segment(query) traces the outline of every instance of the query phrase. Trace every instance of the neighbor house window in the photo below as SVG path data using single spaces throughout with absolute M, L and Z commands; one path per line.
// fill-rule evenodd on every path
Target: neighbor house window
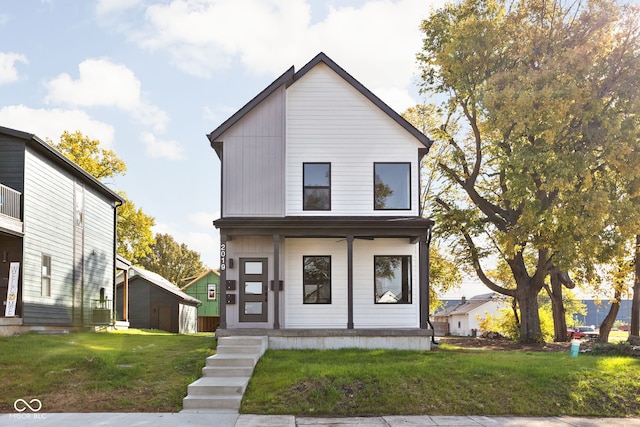
M 374 208 L 377 210 L 405 210 L 410 209 L 410 163 L 374 163 Z
M 411 280 L 411 256 L 374 256 L 375 294 L 375 303 L 410 304 L 412 291 Z
M 331 210 L 331 172 L 330 163 L 303 163 L 303 210 Z
M 41 281 L 41 296 L 47 297 L 51 297 L 51 257 L 48 255 L 42 255 Z
M 331 256 L 303 256 L 303 276 L 304 304 L 331 304 Z

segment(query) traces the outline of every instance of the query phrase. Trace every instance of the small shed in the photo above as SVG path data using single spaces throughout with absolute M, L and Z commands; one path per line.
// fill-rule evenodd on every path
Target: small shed
M 181 287 L 181 290 L 192 297 L 203 302 L 198 308 L 198 324 L 197 328 L 198 332 L 214 332 L 218 327 L 220 322 L 219 299 L 219 287 L 220 277 L 217 271 L 210 269 L 197 276 L 186 278 L 181 281 L 187 283 Z
M 487 315 L 496 316 L 500 314 L 499 310 L 505 306 L 505 302 L 501 299 L 499 295 L 494 293 L 489 293 L 475 296 L 467 300 L 464 296 L 461 301 L 453 305 L 446 307 L 433 315 L 434 323 L 446 325 L 446 334 L 461 336 L 474 336 L 474 331 L 478 334 L 480 330 L 478 318 L 486 318 Z
M 174 333 L 197 333 L 197 310 L 201 301 L 183 292 L 175 285 L 160 275 L 139 267 L 131 267 L 128 272 L 128 317 L 131 328 L 156 329 Z M 117 285 L 116 308 L 119 313 L 123 313 L 124 276 L 121 272 L 117 278 Z

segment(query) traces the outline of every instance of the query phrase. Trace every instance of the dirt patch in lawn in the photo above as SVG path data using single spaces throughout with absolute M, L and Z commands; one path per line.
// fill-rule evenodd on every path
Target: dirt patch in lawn
M 463 349 L 482 350 L 522 351 L 527 352 L 531 351 L 548 352 L 567 352 L 570 350 L 571 342 L 530 344 L 521 344 L 505 338 L 498 338 L 494 339 L 475 337 L 441 337 L 438 343 L 458 347 Z M 591 347 L 594 343 L 587 341 L 581 343 L 581 350 Z

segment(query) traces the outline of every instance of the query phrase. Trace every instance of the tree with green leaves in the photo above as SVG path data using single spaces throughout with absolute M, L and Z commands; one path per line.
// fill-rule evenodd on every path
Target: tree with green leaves
M 102 181 L 106 178 L 110 178 L 120 175 L 124 175 L 126 171 L 126 166 L 124 162 L 116 156 L 114 151 L 101 148 L 99 140 L 93 140 L 78 131 L 71 133 L 64 131 L 60 138 L 60 142 L 52 146 L 73 162 L 77 164 L 98 180 Z
M 422 67 L 423 90 L 444 97 L 445 120 L 440 130 L 446 134 L 447 149 L 437 166 L 442 178 L 435 201 L 433 215 L 449 239 L 455 239 L 458 256 L 472 266 L 481 281 L 491 290 L 516 298 L 520 320 L 520 342 L 536 342 L 542 339 L 537 298 L 550 272 L 580 271 L 587 277 L 597 263 L 607 262 L 624 248 L 624 241 L 640 228 L 638 211 L 640 191 L 640 87 L 637 76 L 640 65 L 639 10 L 620 6 L 611 0 L 576 2 L 526 0 L 510 3 L 503 0 L 466 0 L 441 8 L 421 24 L 425 45 L 417 57 Z M 505 260 L 516 285 L 511 289 L 500 286 L 487 275 L 485 259 L 490 254 Z
M 124 175 L 126 171 L 126 165 L 113 151 L 100 148 L 100 142 L 89 138 L 78 131 L 71 133 L 65 131 L 62 135 L 59 143 L 51 145 L 58 151 L 97 179 L 101 181 L 120 175 Z M 143 212 L 141 208 L 136 208 L 135 204 L 128 199 L 125 192 L 121 191 L 117 193 L 127 201 L 118 208 L 117 233 L 117 253 L 136 264 L 142 258 L 151 253 L 151 245 L 153 241 L 153 235 L 151 228 L 155 223 L 155 219 Z
M 207 269 L 202 262 L 199 253 L 189 249 L 185 243 L 180 244 L 175 241 L 173 237 L 168 234 L 161 234 L 159 233 L 155 235 L 154 243 L 151 246 L 151 252 L 139 260 L 139 264 L 146 269 L 159 274 L 174 284 L 178 285 L 182 279 L 199 275 Z

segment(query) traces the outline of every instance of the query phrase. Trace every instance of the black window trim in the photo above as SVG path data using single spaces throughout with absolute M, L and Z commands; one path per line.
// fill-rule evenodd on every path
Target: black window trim
M 302 262 L 302 299 L 304 305 L 332 305 L 332 259 L 331 255 L 303 255 Z M 329 271 L 329 281 L 328 285 L 329 293 L 329 298 L 327 302 L 309 302 L 305 301 L 305 289 L 307 285 L 305 282 L 305 271 L 304 273 L 305 260 L 308 258 L 320 258 L 320 257 L 329 259 L 328 265 Z
M 374 211 L 408 211 L 412 209 L 412 175 L 411 170 L 412 162 L 374 162 L 373 167 L 373 207 Z M 409 199 L 407 208 L 376 208 L 376 165 L 391 165 L 393 164 L 402 165 L 408 165 L 409 170 L 408 171 L 409 176 L 408 189 L 408 193 Z
M 373 298 L 375 304 L 386 305 L 411 305 L 413 299 L 412 291 L 413 293 L 413 282 L 412 271 L 413 255 L 374 255 L 373 268 Z M 408 264 L 406 269 L 408 276 L 407 294 L 403 296 L 403 300 L 394 303 L 386 302 L 379 302 L 376 293 L 376 259 L 379 257 L 397 257 L 405 259 L 408 259 Z M 400 279 L 404 281 L 404 278 Z
M 303 162 L 302 192 L 302 207 L 304 211 L 332 211 L 332 204 L 331 189 L 332 183 L 331 162 Z M 328 186 L 305 186 L 305 165 L 328 165 L 328 179 L 329 181 Z M 329 194 L 328 200 L 329 200 L 328 208 L 324 209 L 309 209 L 305 207 L 305 189 L 327 189 Z

